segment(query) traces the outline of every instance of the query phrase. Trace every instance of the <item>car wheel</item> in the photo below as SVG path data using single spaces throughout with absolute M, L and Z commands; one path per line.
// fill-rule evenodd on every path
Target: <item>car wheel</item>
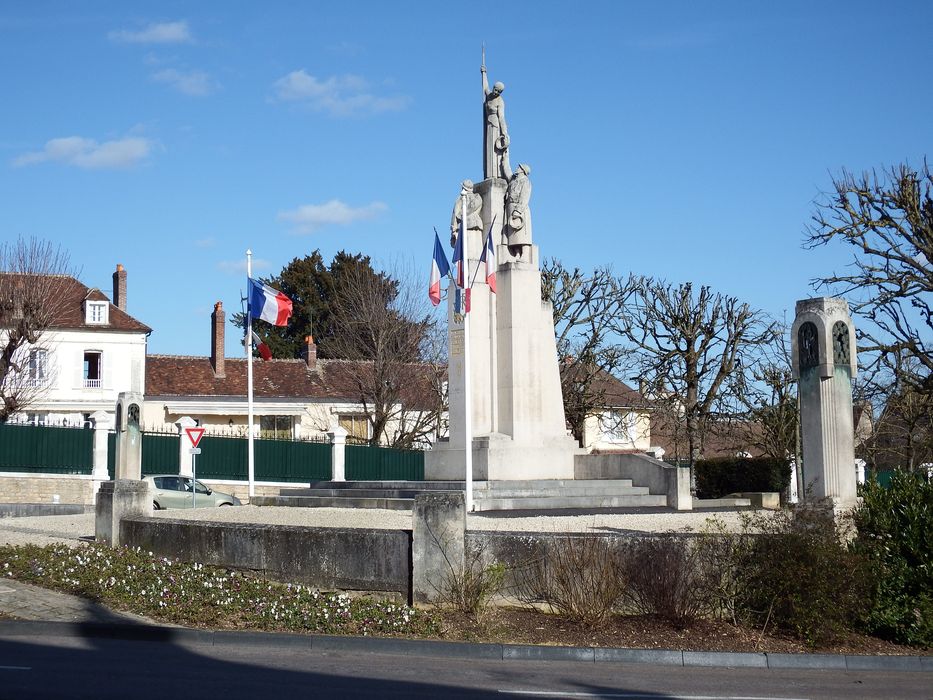
M 231 506 L 233 504 L 226 502 L 224 502 L 219 504 L 219 507 Z
M 161 510 L 161 508 L 158 502 L 157 501 L 153 501 L 153 509 L 156 510 Z

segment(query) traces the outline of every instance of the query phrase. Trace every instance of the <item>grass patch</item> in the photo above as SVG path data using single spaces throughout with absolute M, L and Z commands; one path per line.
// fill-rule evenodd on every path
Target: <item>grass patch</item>
M 134 548 L 112 548 L 91 544 L 75 548 L 58 544 L 39 547 L 34 545 L 0 547 L 0 575 L 87 598 L 115 608 L 170 623 L 217 628 L 307 632 L 331 634 L 395 636 L 430 636 L 438 634 L 439 624 L 435 614 L 395 603 L 320 591 L 307 586 L 274 582 L 253 574 L 202 565 L 176 561 Z

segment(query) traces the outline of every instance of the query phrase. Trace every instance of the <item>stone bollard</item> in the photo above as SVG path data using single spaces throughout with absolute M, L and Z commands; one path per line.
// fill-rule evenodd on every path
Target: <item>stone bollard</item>
M 148 482 L 132 480 L 121 479 L 102 483 L 98 495 L 95 511 L 95 537 L 98 542 L 104 542 L 114 547 L 118 547 L 122 544 L 120 534 L 120 523 L 123 518 L 140 516 L 152 517 L 153 505 Z
M 412 538 L 412 602 L 417 603 L 432 603 L 442 599 L 452 575 L 462 576 L 465 565 L 465 545 L 466 513 L 464 492 L 437 492 L 416 495 L 413 509 Z

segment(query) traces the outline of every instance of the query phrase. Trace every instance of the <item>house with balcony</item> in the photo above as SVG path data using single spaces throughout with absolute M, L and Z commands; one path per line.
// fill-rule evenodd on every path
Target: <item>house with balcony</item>
M 36 344 L 24 347 L 20 354 L 20 371 L 14 379 L 23 408 L 11 416 L 10 422 L 55 425 L 88 425 L 97 411 L 114 414 L 118 393 L 126 391 L 145 392 L 145 369 L 147 340 L 152 329 L 126 312 L 127 272 L 118 264 L 113 276 L 113 301 L 101 290 L 88 287 L 71 276 L 56 276 L 54 287 L 55 306 L 51 311 L 51 323 Z

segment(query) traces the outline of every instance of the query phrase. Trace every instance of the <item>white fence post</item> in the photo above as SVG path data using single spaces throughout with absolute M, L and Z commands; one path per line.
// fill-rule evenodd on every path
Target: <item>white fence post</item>
M 332 481 L 345 481 L 345 453 L 346 439 L 348 431 L 338 426 L 326 434 L 330 439 L 332 447 Z
M 185 433 L 185 428 L 195 427 L 197 424 L 195 420 L 188 416 L 183 416 L 173 424 L 177 426 L 179 437 L 179 475 L 193 477 L 193 467 L 192 462 L 193 456 L 190 452 L 190 443 Z
M 98 411 L 90 415 L 94 425 L 92 471 L 94 500 L 102 482 L 110 480 L 108 469 L 108 435 L 113 426 L 113 415 L 105 411 Z

